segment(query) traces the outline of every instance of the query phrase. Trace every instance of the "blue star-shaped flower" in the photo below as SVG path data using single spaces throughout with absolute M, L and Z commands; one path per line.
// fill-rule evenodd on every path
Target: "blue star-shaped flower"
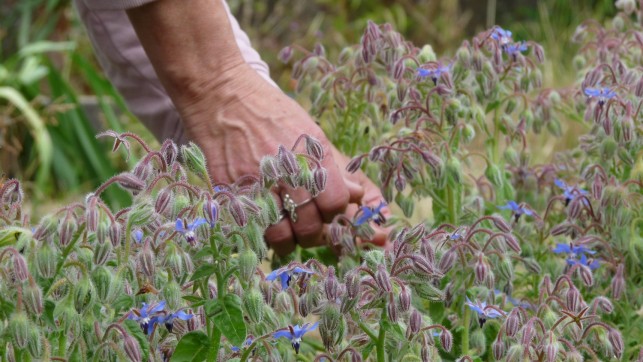
M 563 181 L 557 178 L 554 183 L 560 188 L 564 191 L 563 195 L 565 198 L 565 204 L 566 206 L 574 199 L 579 196 L 588 195 L 588 192 L 575 186 L 569 186 Z M 588 200 L 583 200 L 586 205 Z
M 597 98 L 599 105 L 603 105 L 606 101 L 616 96 L 616 93 L 608 87 L 596 88 L 589 87 L 584 89 L 585 95 L 591 98 Z
M 580 259 L 580 260 L 575 259 L 577 258 L 568 258 L 567 260 L 567 264 L 571 266 L 578 264 L 579 265 L 586 266 L 590 268 L 590 270 L 595 270 L 599 268 L 600 264 L 599 260 L 595 259 L 589 260 L 585 254 L 581 254 Z
M 388 205 L 382 200 L 379 205 L 374 208 L 366 206 L 361 206 L 356 215 L 360 214 L 359 215 L 354 223 L 355 227 L 361 225 L 371 220 L 378 225 L 381 225 L 387 220 L 381 212 L 382 208 Z
M 515 218 L 516 223 L 521 215 L 533 216 L 533 211 L 527 208 L 520 205 L 514 201 L 509 201 L 508 203 L 502 206 L 498 206 L 499 209 L 506 210 L 510 210 L 512 211 Z
M 208 224 L 205 218 L 198 218 L 191 223 L 189 225 L 185 219 L 177 218 L 175 226 L 177 232 L 184 236 L 186 240 L 190 245 L 194 246 L 196 243 L 196 231 L 195 233 L 196 228 L 204 224 Z
M 193 314 L 189 314 L 181 310 L 177 311 L 177 312 L 163 316 L 159 316 L 157 319 L 157 323 L 163 323 L 169 332 L 171 333 L 173 329 L 173 324 L 175 319 L 187 320 L 191 319 L 194 315 Z
M 241 348 L 242 348 L 246 348 L 250 346 L 252 343 L 254 338 L 248 337 L 244 342 L 242 346 L 243 347 L 232 346 L 231 349 L 234 352 L 240 352 Z
M 154 305 L 149 305 L 145 303 L 142 304 L 142 308 L 137 312 L 131 312 L 128 318 L 132 320 L 137 321 L 143 330 L 145 335 L 149 335 L 153 331 L 155 323 L 159 323 L 159 319 L 161 316 L 157 314 L 162 311 L 165 307 L 166 302 L 161 300 L 158 304 Z
M 482 328 L 487 319 L 494 319 L 504 315 L 494 308 L 488 307 L 486 302 L 482 301 L 472 302 L 467 298 L 466 305 L 472 310 L 478 314 L 478 320 L 481 328 Z
M 508 30 L 505 30 L 500 27 L 496 27 L 493 31 L 491 35 L 492 38 L 497 41 L 503 47 L 510 43 L 512 40 L 512 32 Z
M 279 278 L 281 282 L 282 290 L 286 290 L 290 283 L 291 279 L 294 274 L 303 274 L 301 273 L 310 274 L 314 274 L 314 271 L 304 267 L 296 265 L 288 265 L 283 267 L 276 269 L 266 276 L 266 280 L 272 281 Z
M 506 53 L 510 56 L 512 56 L 515 61 L 516 59 L 518 54 L 524 52 L 528 49 L 528 46 L 523 42 L 519 42 L 515 43 L 512 43 L 506 44 L 503 48 Z
M 288 338 L 291 342 L 291 344 L 295 350 L 298 355 L 300 346 L 301 340 L 305 333 L 309 332 L 317 328 L 318 322 L 311 325 L 307 323 L 302 326 L 298 325 L 294 326 L 290 326 L 286 329 L 275 332 L 273 335 L 274 338 L 282 338 L 280 337 Z
M 417 68 L 417 75 L 422 78 L 430 77 L 434 84 L 437 85 L 437 82 L 442 74 L 450 71 L 451 65 L 443 65 L 437 64 L 437 66 L 430 68 Z
M 552 251 L 557 254 L 563 253 L 579 255 L 588 254 L 592 255 L 596 253 L 596 252 L 589 249 L 582 245 L 577 246 L 569 245 L 571 244 L 558 243 L 557 245 Z

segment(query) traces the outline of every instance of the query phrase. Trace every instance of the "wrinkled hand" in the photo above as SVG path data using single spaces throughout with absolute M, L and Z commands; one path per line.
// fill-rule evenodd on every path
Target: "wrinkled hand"
M 326 190 L 309 202 L 296 208 L 297 222 L 287 217 L 266 230 L 266 239 L 279 255 L 284 255 L 293 251 L 297 242 L 304 247 L 324 245 L 323 226 L 335 216 L 348 210 L 350 218 L 357 210 L 357 205 L 352 205 L 347 209 L 348 203 L 375 205 L 383 198 L 379 190 L 363 173 L 349 174 L 344 169 L 349 160 L 336 150 L 304 109 L 278 89 L 264 81 L 255 71 L 244 65 L 240 65 L 225 77 L 230 80 L 224 84 L 218 83 L 215 87 L 182 109 L 188 135 L 201 147 L 206 156 L 211 177 L 217 182 L 230 183 L 242 176 L 257 173 L 262 156 L 276 154 L 278 146 L 292 147 L 300 134 L 306 134 L 320 141 L 324 149 L 322 165 L 328 172 Z M 280 201 L 286 193 L 298 204 L 312 196 L 303 188 L 293 189 L 286 185 L 280 185 L 274 191 Z M 380 230 L 374 239 L 375 243 L 382 245 L 386 239 L 386 231 Z

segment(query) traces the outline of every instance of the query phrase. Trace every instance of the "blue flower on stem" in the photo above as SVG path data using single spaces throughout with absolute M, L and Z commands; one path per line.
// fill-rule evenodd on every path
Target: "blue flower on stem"
M 519 43 L 506 44 L 503 48 L 504 50 L 508 55 L 513 57 L 514 61 L 517 59 L 517 55 L 520 53 L 525 52 L 528 48 L 528 46 L 523 42 L 517 42 Z
M 272 281 L 279 278 L 281 282 L 282 290 L 286 290 L 288 288 L 293 275 L 296 274 L 314 274 L 314 271 L 305 267 L 296 265 L 289 265 L 276 269 L 266 276 L 266 281 Z
M 378 225 L 382 225 L 386 220 L 385 216 L 381 212 L 382 208 L 388 205 L 382 200 L 379 205 L 374 208 L 366 206 L 361 206 L 358 211 L 356 215 L 359 215 L 354 223 L 355 226 L 358 226 L 372 220 L 374 222 Z
M 512 41 L 512 32 L 508 30 L 505 30 L 500 27 L 496 27 L 493 31 L 491 35 L 491 37 L 495 40 L 503 47 L 504 47 Z
M 282 337 L 287 338 L 291 341 L 291 344 L 295 350 L 298 355 L 300 346 L 301 340 L 305 333 L 309 332 L 317 328 L 318 322 L 311 325 L 307 323 L 302 326 L 298 325 L 294 326 L 290 326 L 286 329 L 278 331 L 273 334 L 273 337 L 277 339 Z
M 158 313 L 162 311 L 165 307 L 166 301 L 162 301 L 155 305 L 149 305 L 145 303 L 142 304 L 142 308 L 138 311 L 131 312 L 127 318 L 138 322 L 144 332 L 145 335 L 149 335 L 153 331 L 155 323 L 159 323 L 159 317 L 161 317 Z
M 232 346 L 231 349 L 233 352 L 240 352 L 242 347 L 243 348 L 246 348 L 250 346 L 252 344 L 253 340 L 253 338 L 252 337 L 248 337 L 244 342 L 241 348 L 237 346 Z
M 488 306 L 486 302 L 482 301 L 472 302 L 467 298 L 466 305 L 472 310 L 478 314 L 478 321 L 481 328 L 482 328 L 487 319 L 494 319 L 503 316 L 504 314 L 500 312 L 498 307 L 493 306 Z
M 565 207 L 574 199 L 579 196 L 584 196 L 588 195 L 588 192 L 575 186 L 569 186 L 563 181 L 559 179 L 555 179 L 555 185 L 564 190 L 563 196 L 565 197 Z M 583 200 L 586 205 L 587 205 L 587 200 Z
M 195 233 L 196 228 L 204 224 L 208 223 L 205 218 L 198 218 L 188 225 L 187 220 L 178 218 L 176 221 L 175 227 L 177 232 L 184 236 L 186 240 L 190 245 L 195 246 L 196 242 L 196 231 Z
M 163 316 L 159 316 L 157 319 L 157 323 L 163 323 L 169 332 L 171 333 L 173 329 L 173 324 L 175 319 L 180 319 L 185 321 L 190 319 L 195 316 L 193 314 L 189 314 L 181 310 L 177 311 L 177 312 Z
M 608 87 L 596 88 L 589 87 L 584 89 L 585 95 L 591 98 L 598 98 L 598 102 L 601 106 L 608 100 L 616 96 L 616 93 Z
M 440 78 L 443 73 L 451 71 L 450 70 L 451 65 L 446 65 L 446 66 L 438 64 L 436 67 L 428 69 L 426 68 L 418 68 L 417 73 L 418 76 L 424 78 L 429 77 L 433 81 L 434 85 L 437 85 L 437 82 Z
M 595 259 L 589 260 L 586 254 L 593 255 L 597 252 L 592 250 L 591 250 L 582 245 L 576 246 L 569 244 L 558 243 L 556 247 L 552 251 L 557 254 L 564 253 L 569 255 L 568 259 L 566 260 L 568 265 L 572 266 L 577 264 L 589 267 L 592 270 L 596 270 L 600 265 L 600 261 Z M 576 259 L 580 255 L 580 260 Z
M 522 215 L 533 216 L 533 211 L 527 208 L 520 205 L 514 201 L 509 201 L 508 203 L 502 206 L 498 206 L 499 209 L 506 210 L 511 210 L 513 213 L 516 222 L 518 221 L 520 216 Z
M 580 265 L 585 266 L 590 268 L 590 270 L 595 270 L 599 268 L 600 264 L 599 260 L 595 259 L 588 259 L 586 255 L 581 253 L 580 260 L 576 260 L 575 258 L 568 258 L 567 260 L 567 264 L 571 266 L 578 265 L 576 264 Z

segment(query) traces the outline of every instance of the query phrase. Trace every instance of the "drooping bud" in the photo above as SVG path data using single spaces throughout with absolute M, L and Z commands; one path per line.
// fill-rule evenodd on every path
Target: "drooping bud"
M 581 278 L 581 279 L 586 286 L 592 286 L 594 283 L 593 273 L 589 267 L 584 265 L 580 265 L 579 267 L 579 271 Z
M 108 236 L 113 247 L 116 247 L 120 245 L 121 241 L 121 227 L 119 223 L 117 222 L 112 222 L 109 228 L 108 235 Z
M 402 288 L 398 298 L 400 311 L 405 312 L 406 312 L 410 309 L 411 303 L 411 293 L 409 288 Z
M 181 146 L 181 153 L 183 161 L 188 168 L 203 180 L 207 180 L 209 178 L 207 170 L 207 165 L 206 158 L 201 149 L 197 145 L 191 142 L 187 145 Z
M 324 156 L 324 150 L 322 145 L 320 141 L 313 137 L 309 136 L 305 136 L 305 144 L 307 152 L 307 153 L 315 158 L 319 161 L 323 160 Z
M 611 283 L 611 289 L 612 297 L 616 300 L 620 299 L 625 289 L 624 268 L 624 264 L 622 263 L 618 265 L 616 273 Z
M 349 272 L 345 274 L 344 280 L 346 287 L 346 291 L 349 298 L 354 299 L 359 297 L 360 291 L 360 278 L 358 273 L 354 272 Z
M 440 334 L 440 342 L 444 350 L 448 352 L 450 352 L 452 348 L 453 342 L 453 337 L 450 331 L 446 330 L 443 330 Z
M 36 359 L 40 358 L 43 352 L 43 345 L 41 337 L 40 330 L 36 328 L 33 328 L 29 330 L 28 334 L 27 349 L 30 355 Z
M 109 259 L 111 252 L 113 248 L 111 243 L 99 243 L 94 246 L 93 260 L 96 265 L 102 265 L 106 263 Z
M 264 299 L 265 303 L 269 305 L 272 305 L 273 297 L 273 284 L 264 280 L 263 279 L 260 283 L 260 289 Z
M 248 221 L 248 217 L 246 212 L 241 201 L 237 198 L 231 198 L 228 205 L 228 210 L 237 224 L 242 227 L 246 225 Z
M 263 321 L 264 313 L 264 299 L 261 293 L 254 289 L 245 293 L 243 297 L 243 304 L 246 311 L 248 317 L 252 323 L 258 324 Z
M 281 62 L 286 63 L 288 63 L 292 57 L 293 53 L 293 47 L 289 46 L 285 46 L 287 47 L 282 48 L 278 54 L 278 58 Z
M 99 216 L 98 201 L 99 201 L 98 197 L 90 193 L 85 200 L 86 207 L 85 205 L 85 215 L 86 227 L 87 231 L 91 232 L 95 232 L 98 228 Z
M 155 271 L 155 256 L 153 251 L 150 245 L 150 239 L 146 238 L 145 244 L 139 253 L 137 259 L 138 268 L 142 271 L 142 273 L 150 278 L 154 277 Z
M 343 328 L 342 317 L 336 305 L 332 304 L 327 304 L 322 313 L 319 325 L 319 331 L 326 349 L 329 350 L 336 346 L 338 342 L 342 340 L 343 336 L 342 332 Z
M 57 266 L 58 254 L 57 249 L 51 247 L 50 243 L 44 242 L 36 252 L 36 257 L 35 261 L 36 265 L 36 269 L 40 277 L 47 279 L 53 277 L 56 271 Z
M 457 255 L 455 249 L 451 248 L 441 256 L 439 266 L 439 268 L 443 274 L 446 274 L 453 266 L 455 262 Z
M 100 266 L 95 268 L 92 272 L 91 277 L 96 289 L 97 295 L 102 302 L 106 301 L 110 294 L 112 286 L 112 276 L 106 267 Z
M 133 337 L 126 333 L 123 337 L 123 346 L 125 353 L 129 359 L 133 362 L 141 362 L 142 360 L 141 352 L 140 347 L 137 341 Z
M 18 348 L 23 349 L 27 346 L 29 335 L 29 330 L 32 329 L 28 317 L 23 311 L 19 311 L 12 314 L 8 324 L 8 332 L 15 344 Z
M 315 187 L 318 193 L 325 190 L 325 187 L 327 182 L 328 174 L 326 169 L 322 168 L 318 168 L 313 171 L 313 178 Z
M 576 287 L 572 285 L 568 290 L 566 296 L 566 301 L 567 307 L 569 310 L 574 312 L 577 311 L 582 301 L 580 293 Z
M 619 331 L 614 328 L 610 328 L 608 332 L 608 339 L 616 357 L 620 360 L 624 350 L 624 345 L 622 337 Z
M 245 281 L 251 281 L 255 273 L 258 263 L 258 259 L 257 255 L 252 249 L 247 249 L 239 255 L 239 271 L 241 279 Z
M 298 175 L 301 169 L 295 155 L 284 147 L 283 146 L 279 146 L 277 157 L 279 164 L 286 174 L 290 176 L 294 176 Z
M 387 316 L 389 320 L 393 323 L 397 322 L 399 317 L 398 312 L 398 308 L 395 302 L 395 300 L 393 296 L 393 293 L 389 293 L 389 299 L 386 305 L 387 311 Z
M 384 266 L 380 264 L 376 273 L 375 274 L 375 278 L 376 282 L 378 285 L 384 292 L 389 293 L 391 292 L 392 288 L 389 275 Z
M 293 313 L 293 309 L 292 300 L 290 294 L 284 291 L 280 291 L 275 298 L 274 308 L 276 312 L 281 313 L 288 315 Z
M 422 327 L 422 315 L 418 310 L 414 309 L 412 310 L 409 320 L 409 327 L 410 331 L 414 334 L 418 333 Z
M 166 139 L 162 145 L 160 152 L 164 159 L 168 168 L 172 166 L 178 157 L 178 148 L 176 144 L 170 139 Z
M 134 204 L 128 214 L 131 225 L 143 225 L 149 222 L 154 214 L 154 208 L 151 204 L 150 200 L 146 198 L 140 200 Z
M 155 211 L 160 214 L 164 214 L 168 207 L 172 199 L 173 194 L 172 190 L 168 188 L 163 188 L 158 194 L 155 203 Z
M 332 302 L 336 301 L 339 296 L 339 283 L 335 275 L 335 269 L 331 265 L 328 269 L 326 279 L 324 283 L 324 288 L 327 299 L 332 303 Z
M 260 162 L 260 170 L 264 180 L 267 179 L 271 181 L 277 181 L 281 176 L 281 172 L 279 168 L 279 161 L 275 157 L 269 156 L 264 156 Z
M 474 271 L 476 284 L 482 284 L 485 280 L 489 271 L 486 263 L 483 259 L 483 255 L 481 254 L 477 256 L 477 260 L 474 267 Z
M 520 317 L 519 313 L 517 309 L 513 309 L 509 314 L 505 321 L 505 331 L 508 337 L 514 337 L 518 331 L 520 327 Z
M 121 187 L 135 195 L 142 191 L 146 186 L 145 182 L 132 173 L 124 172 L 114 177 L 114 181 L 116 181 Z
M 492 347 L 493 355 L 496 360 L 502 360 L 505 354 L 506 350 L 506 346 L 504 342 L 500 339 L 497 339 L 493 342 Z
M 12 256 L 13 266 L 13 273 L 17 281 L 22 283 L 27 280 L 29 276 L 29 272 L 27 266 L 25 258 L 18 252 L 12 248 L 10 249 L 14 251 Z
M 30 313 L 36 316 L 40 316 L 43 311 L 43 297 L 41 288 L 36 284 L 34 282 L 33 286 L 31 283 L 24 288 L 23 295 L 25 305 Z
M 75 218 L 71 212 L 67 212 L 65 216 L 60 223 L 58 228 L 59 242 L 62 247 L 64 247 L 68 245 L 77 229 Z
M 89 304 L 90 306 L 94 293 L 93 288 L 90 280 L 86 277 L 81 277 L 79 281 L 75 284 L 73 292 L 73 299 L 75 308 L 78 313 L 82 313 Z

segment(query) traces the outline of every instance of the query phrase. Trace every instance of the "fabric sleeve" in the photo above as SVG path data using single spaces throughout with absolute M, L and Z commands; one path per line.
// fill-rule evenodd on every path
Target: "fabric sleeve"
M 74 0 L 80 18 L 86 28 L 97 58 L 107 77 L 123 96 L 131 112 L 138 117 L 160 142 L 170 137 L 180 144 L 188 142 L 179 114 L 161 83 L 134 30 L 125 11 L 129 8 L 142 5 L 154 0 Z M 257 51 L 252 48 L 249 38 L 241 28 L 224 1 L 225 8 L 234 33 L 235 39 L 245 61 L 267 81 L 276 87 L 275 83 L 271 80 L 267 64 L 262 61 Z

